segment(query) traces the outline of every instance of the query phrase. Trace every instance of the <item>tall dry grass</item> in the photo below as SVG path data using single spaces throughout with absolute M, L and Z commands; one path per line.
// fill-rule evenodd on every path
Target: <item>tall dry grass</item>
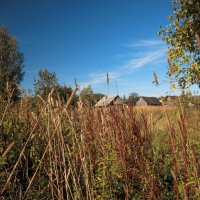
M 196 109 L 175 108 L 171 109 L 146 109 L 139 110 L 130 108 L 126 109 L 115 107 L 96 109 L 98 108 L 80 107 L 74 108 L 70 107 L 70 102 L 66 103 L 53 99 L 51 93 L 46 101 L 39 97 L 35 104 L 30 98 L 22 98 L 18 105 L 1 101 L 0 128 L 0 186 L 2 199 L 109 199 L 199 199 L 200 187 L 199 179 L 200 143 L 199 137 L 200 123 L 200 111 Z

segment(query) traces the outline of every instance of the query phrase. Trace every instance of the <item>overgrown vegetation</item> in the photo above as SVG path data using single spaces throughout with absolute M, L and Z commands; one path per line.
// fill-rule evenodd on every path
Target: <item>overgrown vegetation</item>
M 30 97 L 23 97 L 18 104 L 7 101 L 1 100 L 0 125 L 0 178 L 1 198 L 6 199 L 188 199 L 199 199 L 200 189 L 199 177 L 200 169 L 200 144 L 199 140 L 200 120 L 200 111 L 194 108 L 158 109 L 126 109 L 115 107 L 99 109 L 88 107 L 69 108 L 68 104 L 53 98 L 53 90 L 46 101 L 38 97 L 36 104 L 32 105 Z
M 131 93 L 126 102 L 131 107 L 127 108 L 118 107 L 94 108 L 95 103 L 104 95 L 99 93 L 95 94 L 90 85 L 80 92 L 79 99 L 76 95 L 77 88 L 73 91 L 71 87 L 63 86 L 59 84 L 55 73 L 45 69 L 39 71 L 38 78 L 34 84 L 35 94 L 31 97 L 25 95 L 20 97 L 20 93 L 24 91 L 19 85 L 23 79 L 23 54 L 19 51 L 17 40 L 10 36 L 6 29 L 0 27 L 0 159 L 0 199 L 31 199 L 51 199 L 55 200 L 74 199 L 164 199 L 200 199 L 200 138 L 199 134 L 200 126 L 199 96 L 188 100 L 184 95 L 178 98 L 183 100 L 173 107 L 145 108 L 136 108 L 132 107 L 138 99 L 137 93 Z M 199 84 L 199 0 L 177 0 L 174 9 L 174 14 L 168 18 L 173 21 L 172 25 L 160 31 L 163 40 L 169 45 L 168 60 L 170 69 L 168 75 L 176 81 L 179 81 L 179 86 L 184 89 L 193 84 Z M 158 85 L 157 76 L 154 72 L 154 83 Z M 107 72 L 107 83 L 109 86 L 109 77 Z M 190 107 L 183 107 L 190 103 Z

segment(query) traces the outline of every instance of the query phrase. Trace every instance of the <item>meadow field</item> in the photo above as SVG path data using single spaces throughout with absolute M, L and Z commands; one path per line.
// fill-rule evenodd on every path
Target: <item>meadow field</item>
M 71 107 L 66 103 L 53 99 L 50 94 L 47 102 L 38 96 L 35 102 L 28 98 L 22 98 L 16 105 L 9 101 L 0 100 L 0 189 L 1 199 L 60 199 L 166 199 L 200 199 L 200 108 L 168 107 L 131 107 L 126 109 L 119 107 L 98 108 L 84 107 Z

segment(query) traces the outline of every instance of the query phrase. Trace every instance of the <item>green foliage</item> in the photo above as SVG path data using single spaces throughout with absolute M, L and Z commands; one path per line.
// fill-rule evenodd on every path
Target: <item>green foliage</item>
M 129 96 L 127 100 L 127 104 L 130 106 L 135 106 L 137 101 L 139 100 L 139 95 L 137 93 L 133 92 L 129 95 Z
M 55 88 L 55 92 L 56 96 L 60 96 L 58 97 L 63 100 L 65 103 L 67 101 L 72 93 L 72 88 L 71 87 L 67 87 L 66 85 L 63 86 L 59 85 Z
M 60 84 L 54 88 L 55 90 L 53 96 L 54 98 L 58 100 L 59 99 L 62 101 L 60 102 L 66 103 L 68 99 L 69 99 L 72 94 L 73 90 L 71 87 L 67 87 L 66 85 L 60 85 Z M 71 103 L 70 104 L 71 106 L 75 106 L 78 100 L 78 96 L 76 94 L 73 98 Z
M 8 93 L 12 93 L 12 98 L 15 99 L 19 96 L 20 92 L 19 89 L 19 85 L 23 79 L 24 75 L 23 68 L 24 58 L 22 53 L 20 52 L 16 38 L 12 37 L 5 28 L 0 27 L 0 95 L 1 95 L 6 99 L 8 99 L 10 94 Z
M 198 37 L 200 34 L 200 0 L 177 0 L 173 2 L 173 12 L 168 18 L 170 21 L 170 25 L 164 28 L 162 26 L 158 34 L 162 37 L 163 41 L 167 43 L 169 49 L 167 53 L 169 65 L 170 68 L 168 74 L 172 79 L 174 81 L 178 81 L 179 85 L 182 89 L 186 88 L 194 84 L 200 85 L 200 38 Z
M 58 83 L 57 77 L 55 72 L 50 72 L 46 69 L 42 70 L 41 68 L 38 73 L 38 80 L 35 80 L 34 85 L 35 94 L 38 95 L 39 95 L 45 100 L 47 100 L 48 97 L 52 90 L 53 90 L 53 93 L 52 97 L 58 100 L 61 100 L 61 102 L 65 102 L 66 103 L 72 93 L 72 88 L 65 85 L 63 85 L 63 86 Z M 77 100 L 77 97 L 76 96 L 73 100 L 72 105 L 76 105 L 75 104 Z
M 52 89 L 58 86 L 58 81 L 56 75 L 56 73 L 54 72 L 50 72 L 46 69 L 42 70 L 43 69 L 39 70 L 38 75 L 38 80 L 35 80 L 34 82 L 34 86 L 35 94 L 40 95 L 42 98 L 47 99 L 48 96 Z
M 111 142 L 108 138 L 107 141 L 104 141 L 105 149 L 106 147 L 104 154 L 99 154 L 98 156 L 98 160 L 95 181 L 95 187 L 97 191 L 97 199 L 120 199 L 125 197 L 125 195 L 123 189 L 124 182 L 123 177 L 123 172 L 121 163 L 118 157 L 117 152 L 112 149 L 111 145 L 112 141 Z
M 82 100 L 84 104 L 89 106 L 93 106 L 105 95 L 98 93 L 94 93 L 92 89 L 91 85 L 88 85 L 88 86 L 82 89 L 80 93 L 81 100 Z

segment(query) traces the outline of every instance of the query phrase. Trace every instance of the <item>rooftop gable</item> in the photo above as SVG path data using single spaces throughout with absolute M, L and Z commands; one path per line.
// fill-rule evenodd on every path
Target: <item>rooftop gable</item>
M 119 98 L 118 94 L 117 96 L 105 96 L 98 102 L 97 103 L 95 106 L 96 107 L 103 107 L 108 106 L 114 104 L 114 105 L 123 104 L 123 101 Z
M 158 98 L 154 97 L 140 97 L 144 99 L 144 101 L 146 101 L 148 105 L 162 105 L 160 101 L 159 102 Z

